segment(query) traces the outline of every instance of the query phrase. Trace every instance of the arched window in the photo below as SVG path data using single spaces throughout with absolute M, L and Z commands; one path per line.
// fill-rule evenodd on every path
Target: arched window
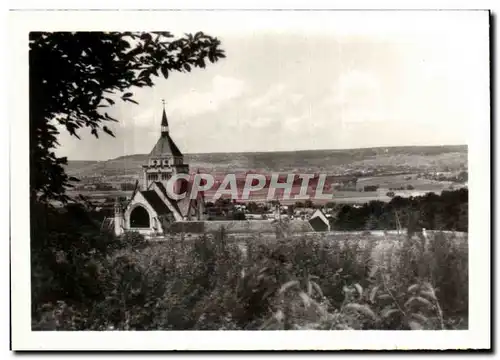
M 143 207 L 141 206 L 137 206 L 137 207 L 133 209 L 130 215 L 130 227 L 133 228 L 149 228 L 150 226 L 150 219 L 148 211 Z

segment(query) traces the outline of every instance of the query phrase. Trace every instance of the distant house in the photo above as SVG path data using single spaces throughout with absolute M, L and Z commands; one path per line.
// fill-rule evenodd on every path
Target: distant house
M 330 231 L 330 223 L 328 219 L 322 210 L 318 209 L 313 213 L 313 214 L 309 220 L 309 223 L 314 230 L 315 231 Z

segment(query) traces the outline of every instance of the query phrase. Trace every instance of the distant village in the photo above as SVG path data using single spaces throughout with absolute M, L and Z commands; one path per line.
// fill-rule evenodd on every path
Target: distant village
M 375 165 L 368 160 L 364 168 L 340 165 L 336 172 L 329 172 L 322 190 L 333 197 L 325 201 L 311 200 L 296 201 L 292 198 L 269 200 L 261 193 L 255 192 L 254 196 L 244 201 L 225 197 L 212 201 L 214 194 L 207 190 L 193 198 L 175 200 L 166 190 L 167 182 L 176 174 L 193 174 L 183 155 L 171 137 L 166 112 L 163 108 L 159 139 L 136 174 L 114 174 L 110 176 L 100 175 L 83 177 L 72 193 L 80 197 L 91 211 L 102 216 L 103 228 L 113 230 L 117 236 L 132 230 L 147 236 L 156 236 L 181 229 L 187 232 L 205 232 L 210 228 L 231 228 L 235 231 L 250 232 L 275 231 L 267 226 L 272 223 L 285 223 L 298 232 L 317 231 L 329 231 L 342 205 L 347 204 L 354 208 L 359 208 L 373 200 L 388 202 L 396 196 L 407 198 L 467 187 L 468 175 L 466 165 L 452 169 L 439 165 L 419 171 L 409 165 L 395 168 L 390 164 Z M 235 176 L 240 188 L 245 183 L 245 176 L 254 171 L 246 170 Z M 309 182 L 308 192 L 319 184 L 319 174 L 315 173 Z M 186 192 L 193 186 L 192 179 L 180 185 Z M 287 174 L 279 174 L 278 183 L 286 182 Z M 300 187 L 301 180 L 297 175 L 292 187 Z M 270 178 L 268 173 L 263 191 L 269 188 Z M 222 181 L 215 176 L 216 185 Z M 303 170 L 291 173 L 309 173 Z M 195 169 L 196 173 L 200 174 L 200 169 Z

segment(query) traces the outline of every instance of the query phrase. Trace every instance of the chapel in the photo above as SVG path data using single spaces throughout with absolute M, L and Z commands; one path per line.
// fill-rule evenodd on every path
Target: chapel
M 167 181 L 176 174 L 189 174 L 189 165 L 184 162 L 184 156 L 175 143 L 170 134 L 168 121 L 164 103 L 161 121 L 159 138 L 149 155 L 146 163 L 142 165 L 141 177 L 142 181 L 140 188 L 136 190 L 126 204 L 122 204 L 117 201 L 115 205 L 114 226 L 114 231 L 117 236 L 129 231 L 133 231 L 149 236 L 165 234 L 173 222 L 192 221 L 200 221 L 205 220 L 205 204 L 203 191 L 199 193 L 194 200 L 189 196 L 193 184 L 192 180 L 178 180 L 174 186 L 174 192 L 179 194 L 186 193 L 189 195 L 180 200 L 175 200 L 167 194 Z

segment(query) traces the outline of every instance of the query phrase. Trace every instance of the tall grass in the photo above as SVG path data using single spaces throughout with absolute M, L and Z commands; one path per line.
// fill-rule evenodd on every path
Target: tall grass
M 438 233 L 426 239 L 421 236 L 402 237 L 398 240 L 364 241 L 345 240 L 330 242 L 304 238 L 291 240 L 284 235 L 273 241 L 257 237 L 243 241 L 229 241 L 223 230 L 215 236 L 147 244 L 140 237 L 128 235 L 126 239 L 128 245 L 94 261 L 93 283 L 100 296 L 86 301 L 49 301 L 33 308 L 33 330 L 105 330 L 110 329 L 133 330 L 171 330 L 192 329 L 198 330 L 313 329 L 447 329 L 466 328 L 468 312 L 468 282 L 467 245 L 454 235 Z

